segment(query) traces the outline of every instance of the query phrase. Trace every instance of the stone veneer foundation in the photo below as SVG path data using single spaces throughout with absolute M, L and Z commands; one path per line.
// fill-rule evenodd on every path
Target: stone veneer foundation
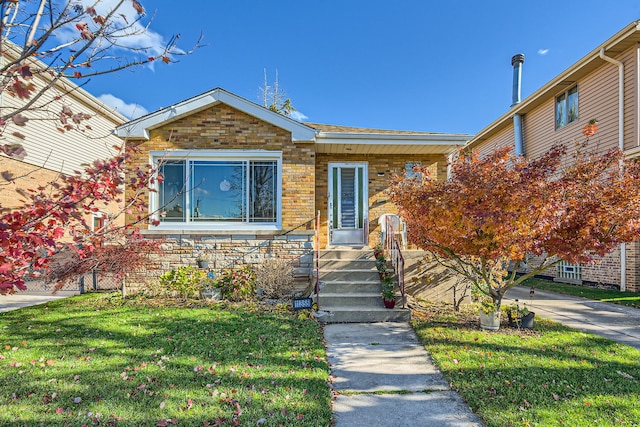
M 146 238 L 161 240 L 159 252 L 150 254 L 149 261 L 143 270 L 129 274 L 126 281 L 126 285 L 129 291 L 135 291 L 150 281 L 157 280 L 162 273 L 183 265 L 196 266 L 196 259 L 200 257 L 209 260 L 209 269 L 213 271 L 221 271 L 228 268 L 238 268 L 246 265 L 253 266 L 258 265 L 268 258 L 290 259 L 293 264 L 297 281 L 302 285 L 307 285 L 313 274 L 313 247 L 314 231 L 301 230 L 288 233 L 271 235 L 265 234 L 213 234 L 193 231 L 176 234 L 166 234 L 153 231 L 144 232 Z

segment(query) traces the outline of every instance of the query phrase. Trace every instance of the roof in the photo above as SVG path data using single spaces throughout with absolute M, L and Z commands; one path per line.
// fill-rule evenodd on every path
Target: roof
M 121 124 L 126 122 L 127 118 L 117 111 L 104 103 L 83 88 L 66 77 L 61 76 L 54 85 L 69 96 L 73 97 L 78 101 L 86 104 L 93 109 L 100 112 L 101 115 L 109 119 L 115 123 Z M 22 54 L 21 48 L 13 42 L 9 40 L 3 40 L 3 50 L 11 60 L 17 60 Z M 43 70 L 47 70 L 50 66 L 35 56 L 29 56 L 24 59 L 30 64 Z M 53 79 L 52 75 L 47 72 L 41 72 L 36 75 L 50 83 Z
M 471 139 L 473 135 L 409 131 L 387 130 L 355 127 L 321 124 L 305 123 L 318 131 L 316 138 L 316 149 L 317 153 L 381 155 L 398 154 L 433 155 L 452 153 Z
M 212 90 L 128 122 L 116 129 L 119 137 L 134 139 L 149 139 L 149 131 L 153 129 L 218 104 L 223 103 L 279 127 L 291 132 L 293 141 L 308 141 L 316 143 L 316 152 L 321 153 L 371 154 L 448 154 L 471 139 L 471 135 L 374 129 L 311 123 L 301 123 L 283 115 L 240 97 L 220 88 Z
M 419 135 L 437 134 L 430 132 L 419 132 L 413 131 L 391 130 L 345 126 L 325 124 L 309 123 L 304 123 L 304 124 L 321 132 L 330 133 L 342 133 L 365 134 L 396 134 Z
M 228 105 L 247 114 L 291 132 L 293 141 L 314 141 L 316 132 L 314 129 L 292 119 L 247 100 L 220 88 L 216 88 L 199 95 L 189 98 L 171 106 L 163 108 L 128 122 L 117 128 L 117 135 L 124 138 L 139 139 L 149 139 L 149 131 L 153 129 L 221 103 Z
M 481 143 L 511 124 L 511 120 L 516 114 L 523 115 L 531 111 L 565 88 L 587 75 L 606 62 L 600 58 L 600 53 L 603 49 L 606 55 L 614 57 L 640 42 L 640 21 L 634 21 L 628 25 L 546 84 L 525 99 L 520 103 L 513 106 L 509 110 L 478 133 L 469 141 L 466 147 L 471 148 Z

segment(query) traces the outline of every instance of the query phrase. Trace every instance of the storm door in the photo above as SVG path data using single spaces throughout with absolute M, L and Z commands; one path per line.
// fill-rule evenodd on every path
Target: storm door
M 329 241 L 330 245 L 363 245 L 367 243 L 368 214 L 367 173 L 367 163 L 329 163 L 329 170 Z

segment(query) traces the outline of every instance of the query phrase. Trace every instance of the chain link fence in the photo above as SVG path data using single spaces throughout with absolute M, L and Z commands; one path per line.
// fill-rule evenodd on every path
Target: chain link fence
M 90 291 L 111 291 L 120 290 L 122 286 L 122 279 L 116 277 L 112 272 L 93 272 L 81 276 L 78 280 L 66 282 L 60 290 L 63 291 L 78 291 L 82 293 Z M 40 278 L 36 279 L 31 278 L 26 280 L 27 291 L 54 291 L 56 283 L 49 283 L 45 280 Z

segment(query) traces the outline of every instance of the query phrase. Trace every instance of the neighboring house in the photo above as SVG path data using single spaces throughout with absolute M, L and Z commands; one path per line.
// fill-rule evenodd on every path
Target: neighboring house
M 149 208 L 160 224 L 142 231 L 145 237 L 163 239 L 163 254 L 155 256 L 144 275 L 152 277 L 181 264 L 194 265 L 197 256 L 207 256 L 216 269 L 259 263 L 271 255 L 295 260 L 298 275 L 310 276 L 313 264 L 314 228 L 318 212 L 321 223 L 319 231 L 321 247 L 374 245 L 379 239 L 378 217 L 395 211 L 384 192 L 392 175 L 411 171 L 414 164 L 426 165 L 439 180 L 446 177 L 446 155 L 469 140 L 469 135 L 392 131 L 300 123 L 226 91 L 218 88 L 134 120 L 118 128 L 118 135 L 141 149 L 133 164 L 141 166 L 161 161 L 164 180 L 149 196 Z M 132 213 L 128 220 L 134 221 L 137 213 Z
M 601 150 L 618 147 L 629 157 L 640 156 L 640 20 L 630 24 L 521 102 L 519 98 L 519 78 L 522 58 L 517 54 L 512 61 L 514 68 L 514 104 L 511 109 L 481 131 L 467 144 L 467 148 L 484 153 L 504 145 L 514 145 L 516 152 L 530 158 L 538 158 L 556 142 L 570 143 L 583 140 L 582 129 L 592 118 L 599 121 L 599 132 L 591 140 L 591 144 Z M 640 245 L 636 242 L 624 245 L 602 259 L 600 263 L 592 265 L 572 265 L 564 263 L 548 273 L 557 280 L 576 283 L 587 282 L 619 286 L 623 290 L 640 292 Z
M 67 79 L 61 79 L 44 93 L 29 109 L 20 114 L 30 120 L 23 126 L 17 126 L 11 122 L 6 125 L 2 137 L 4 143 L 21 143 L 28 153 L 23 160 L 19 160 L 0 155 L 0 172 L 7 171 L 19 178 L 12 183 L 2 180 L 4 185 L 0 186 L 0 206 L 4 208 L 13 208 L 20 206 L 22 197 L 15 192 L 15 188 L 35 188 L 39 185 L 54 181 L 62 174 L 71 174 L 75 171 L 81 171 L 95 160 L 112 158 L 117 152 L 114 146 L 122 145 L 122 141 L 113 133 L 116 127 L 128 120 Z M 0 97 L 0 106 L 3 110 L 20 108 L 26 104 L 27 100 L 12 96 L 5 90 Z M 77 124 L 69 116 L 66 131 L 60 119 L 63 108 L 74 114 L 83 113 L 87 119 Z M 50 83 L 49 73 L 35 73 L 31 81 L 39 89 Z M 111 206 L 105 206 L 102 213 L 97 213 L 92 221 L 99 224 L 101 214 L 117 212 L 117 206 L 114 202 Z M 30 59 L 32 67 L 46 70 L 46 65 L 38 60 Z

